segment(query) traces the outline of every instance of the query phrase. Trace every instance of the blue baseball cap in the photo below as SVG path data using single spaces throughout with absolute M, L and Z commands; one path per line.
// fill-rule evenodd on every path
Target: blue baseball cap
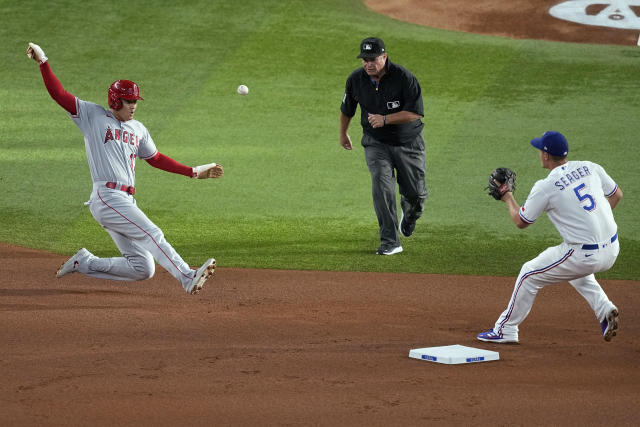
M 530 142 L 533 147 L 558 157 L 563 157 L 567 156 L 569 149 L 566 138 L 560 132 L 552 131 L 547 131 L 539 138 L 535 138 Z

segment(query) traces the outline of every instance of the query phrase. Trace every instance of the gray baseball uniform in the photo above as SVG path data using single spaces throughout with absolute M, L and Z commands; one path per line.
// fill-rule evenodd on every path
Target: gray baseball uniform
M 140 280 L 152 277 L 155 271 L 154 258 L 178 280 L 189 294 L 197 294 L 215 270 L 215 259 L 210 258 L 197 270 L 192 269 L 165 239 L 161 230 L 139 209 L 133 196 L 135 192 L 135 172 L 136 160 L 139 156 L 156 168 L 198 179 L 215 178 L 223 176 L 222 166 L 212 163 L 191 168 L 159 153 L 147 129 L 133 117 L 140 97 L 138 85 L 128 80 L 117 80 L 108 89 L 109 110 L 99 105 L 81 100 L 65 91 L 51 70 L 46 56 L 38 45 L 30 43 L 26 55 L 39 63 L 45 86 L 53 99 L 67 111 L 84 136 L 85 148 L 93 184 L 93 188 L 88 205 L 96 221 L 110 234 L 123 256 L 112 258 L 98 258 L 83 248 L 63 264 L 55 274 L 58 278 L 77 271 L 93 277 L 125 281 Z
M 120 189 L 135 186 L 135 164 L 137 156 L 145 159 L 153 157 L 157 152 L 154 142 L 146 128 L 137 120 L 122 122 L 115 118 L 111 112 L 100 105 L 76 99 L 77 113 L 71 117 L 84 135 L 85 147 L 93 183 L 89 206 L 93 216 L 111 236 L 124 257 L 110 258 L 99 258 L 92 256 L 88 262 L 79 264 L 79 271 L 92 277 L 120 280 L 140 280 L 152 277 L 155 269 L 154 259 L 182 283 L 185 290 L 190 285 L 195 273 L 166 240 L 161 230 L 138 208 L 134 196 Z

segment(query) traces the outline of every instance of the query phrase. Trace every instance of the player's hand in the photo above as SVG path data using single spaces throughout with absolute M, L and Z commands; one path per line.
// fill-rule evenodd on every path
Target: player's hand
M 385 124 L 385 119 L 383 115 L 377 114 L 370 114 L 369 112 L 368 117 L 368 121 L 373 128 L 379 128 L 384 126 Z
M 353 148 L 353 146 L 350 138 L 348 134 L 346 134 L 340 136 L 340 145 L 347 150 L 352 150 Z
M 221 177 L 224 173 L 223 168 L 221 165 L 214 163 L 193 167 L 194 176 L 193 177 L 198 179 L 217 178 Z
M 40 46 L 29 41 L 28 46 L 26 53 L 28 57 L 33 59 L 40 64 L 42 64 L 48 60 L 48 59 L 43 51 L 40 47 Z

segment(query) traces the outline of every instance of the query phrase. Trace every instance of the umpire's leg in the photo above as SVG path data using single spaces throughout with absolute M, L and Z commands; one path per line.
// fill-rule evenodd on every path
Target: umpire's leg
M 362 140 L 362 144 L 364 148 L 366 161 L 371 175 L 373 203 L 380 229 L 380 236 L 381 244 L 393 247 L 400 246 L 400 242 L 398 234 L 398 223 L 396 207 L 395 180 L 394 169 L 391 151 L 391 147 L 378 141 L 364 133 Z
M 428 195 L 425 179 L 426 164 L 425 143 L 422 132 L 411 141 L 403 145 L 393 147 L 394 158 L 393 159 L 397 172 L 397 176 L 402 208 L 407 219 L 414 222 L 421 216 L 424 209 L 424 203 Z

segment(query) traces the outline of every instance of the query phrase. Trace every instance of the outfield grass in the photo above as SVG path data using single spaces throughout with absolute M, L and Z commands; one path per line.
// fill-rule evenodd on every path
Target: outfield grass
M 135 116 L 148 127 L 160 151 L 190 166 L 215 161 L 226 167 L 222 180 L 194 181 L 138 163 L 136 197 L 140 206 L 162 229 L 184 258 L 194 265 L 213 255 L 223 267 L 240 267 L 506 275 L 516 275 L 522 263 L 561 239 L 546 217 L 522 232 L 508 218 L 506 207 L 487 196 L 484 190 L 491 169 L 505 165 L 518 171 L 516 198 L 521 203 L 534 182 L 546 175 L 528 141 L 548 129 L 561 130 L 569 139 L 572 159 L 588 159 L 602 164 L 625 192 L 616 213 L 622 249 L 617 264 L 601 278 L 639 279 L 640 233 L 637 217 L 640 201 L 634 186 L 639 180 L 637 137 L 639 133 L 637 84 L 640 48 L 506 39 L 431 29 L 396 21 L 374 13 L 355 0 L 188 1 L 183 4 L 168 1 L 102 2 L 67 0 L 48 4 L 35 1 L 0 2 L 2 17 L 0 63 L 0 218 L 0 241 L 67 254 L 85 246 L 100 256 L 118 254 L 115 246 L 82 204 L 89 196 L 91 185 L 81 134 L 63 110 L 48 97 L 36 65 L 24 55 L 29 40 L 41 45 L 49 57 L 51 66 L 67 90 L 85 100 L 106 104 L 106 88 L 115 79 L 126 78 L 139 82 L 144 99 Z M 369 177 L 359 143 L 351 153 L 338 146 L 338 114 L 346 77 L 359 63 L 356 57 L 360 39 L 373 34 L 385 39 L 391 58 L 413 71 L 421 82 L 425 105 L 429 199 L 414 236 L 402 242 L 406 252 L 394 257 L 377 257 L 378 229 L 371 202 Z M 248 84 L 251 93 L 243 98 L 234 92 L 238 84 Z M 349 133 L 356 143 L 362 131 L 355 120 Z

